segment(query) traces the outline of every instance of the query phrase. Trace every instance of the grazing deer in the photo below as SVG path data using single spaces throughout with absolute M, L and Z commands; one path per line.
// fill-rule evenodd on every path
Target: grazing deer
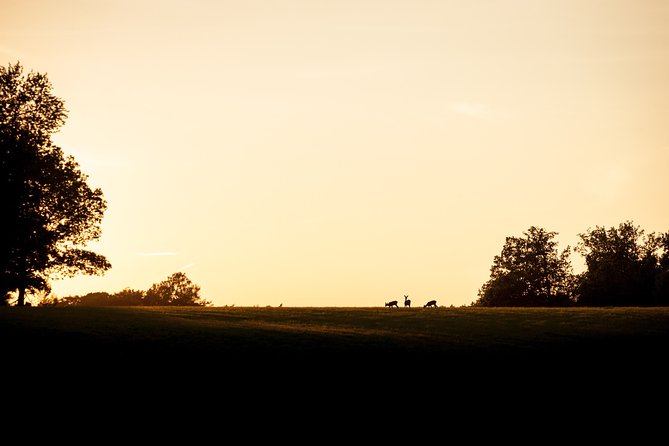
M 408 295 L 404 295 L 404 306 L 406 307 L 410 307 L 411 305 L 411 301 L 412 300 L 408 299 Z
M 437 303 L 436 300 L 431 300 L 425 304 L 424 307 L 437 307 Z
M 385 303 L 385 306 L 390 307 L 398 307 L 398 303 L 395 299 L 394 301 L 388 302 Z

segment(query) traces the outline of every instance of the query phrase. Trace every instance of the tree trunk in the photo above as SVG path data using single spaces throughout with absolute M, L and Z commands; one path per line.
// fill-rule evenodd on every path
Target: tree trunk
M 19 291 L 18 296 L 17 306 L 24 306 L 25 304 L 25 288 L 26 287 L 22 286 L 17 290 Z

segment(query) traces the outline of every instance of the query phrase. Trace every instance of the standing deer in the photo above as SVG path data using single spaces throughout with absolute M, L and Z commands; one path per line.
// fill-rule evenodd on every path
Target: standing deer
M 424 307 L 437 307 L 437 303 L 436 300 L 431 300 L 425 304 Z
M 404 295 L 404 306 L 406 307 L 410 307 L 411 305 L 411 301 L 412 300 L 408 299 L 408 295 Z
M 395 299 L 394 301 L 386 302 L 385 305 L 387 307 L 394 307 L 398 308 L 398 303 Z

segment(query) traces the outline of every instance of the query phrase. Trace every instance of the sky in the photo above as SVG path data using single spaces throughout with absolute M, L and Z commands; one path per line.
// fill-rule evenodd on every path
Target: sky
M 575 245 L 587 229 L 632 221 L 647 232 L 669 232 L 669 2 L 662 0 L 353 0 L 182 0 L 0 0 L 0 64 L 21 63 L 26 71 L 46 73 L 70 114 L 54 141 L 79 163 L 91 186 L 101 188 L 108 203 L 100 240 L 87 246 L 109 259 L 113 268 L 102 276 L 79 276 L 52 282 L 54 294 L 60 297 L 127 288 L 145 290 L 180 270 L 201 288 L 201 296 L 217 306 L 379 306 L 408 294 L 415 306 L 436 298 L 439 305 L 469 305 L 490 276 L 490 266 L 509 236 L 520 237 L 532 225 L 556 232 L 560 250 Z M 572 256 L 576 270 L 583 259 Z

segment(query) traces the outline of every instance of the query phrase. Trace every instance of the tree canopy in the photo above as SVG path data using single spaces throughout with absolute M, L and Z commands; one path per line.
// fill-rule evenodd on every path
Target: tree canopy
M 69 277 L 78 273 L 100 274 L 112 267 L 105 257 L 83 248 L 87 243 L 100 237 L 100 226 L 106 206 L 101 189 L 92 189 L 87 183 L 88 177 L 82 173 L 73 157 L 64 155 L 63 150 L 52 143 L 51 137 L 64 124 L 67 114 L 63 101 L 52 94 L 52 86 L 45 74 L 31 72 L 24 76 L 20 63 L 0 68 L 0 203 L 4 228 L 0 236 L 0 296 L 5 303 L 11 292 L 18 291 L 17 305 L 24 305 L 25 293 L 49 290 L 49 277 Z
M 669 232 L 665 234 L 646 234 L 644 230 L 629 221 L 615 227 L 607 228 L 598 226 L 579 235 L 581 239 L 576 250 L 583 255 L 588 269 L 580 276 L 577 294 L 578 303 L 584 305 L 669 305 L 669 285 L 667 281 L 669 272 Z
M 553 238 L 557 233 L 534 227 L 524 233 L 525 238 L 507 237 L 501 253 L 494 257 L 490 278 L 479 290 L 479 298 L 473 305 L 480 306 L 551 306 L 572 304 L 584 306 L 634 306 L 669 305 L 669 233 L 648 234 L 629 220 L 616 227 L 607 228 L 598 226 L 579 235 L 580 239 L 575 251 L 584 257 L 587 269 L 579 275 L 573 275 L 570 259 L 570 247 L 559 253 Z
M 557 248 L 557 243 L 553 240 L 557 233 L 532 226 L 524 233 L 524 237 L 507 237 L 501 253 L 494 257 L 490 278 L 479 291 L 479 298 L 475 305 L 484 306 L 562 306 L 570 303 L 571 291 L 573 287 L 573 277 L 571 265 L 569 260 L 570 248 L 568 247 L 560 253 Z
M 144 299 L 145 305 L 163 305 L 186 306 L 208 305 L 209 304 L 200 297 L 200 287 L 196 285 L 182 272 L 177 272 L 168 277 L 165 281 L 155 284 L 146 292 Z
M 106 292 L 94 292 L 81 296 L 69 296 L 61 299 L 47 298 L 41 301 L 40 305 L 46 306 L 51 305 L 76 306 L 206 306 L 212 303 L 200 297 L 200 287 L 196 285 L 182 272 L 178 272 L 171 275 L 164 281 L 153 284 L 149 290 L 145 291 L 135 290 L 128 288 L 114 294 Z

